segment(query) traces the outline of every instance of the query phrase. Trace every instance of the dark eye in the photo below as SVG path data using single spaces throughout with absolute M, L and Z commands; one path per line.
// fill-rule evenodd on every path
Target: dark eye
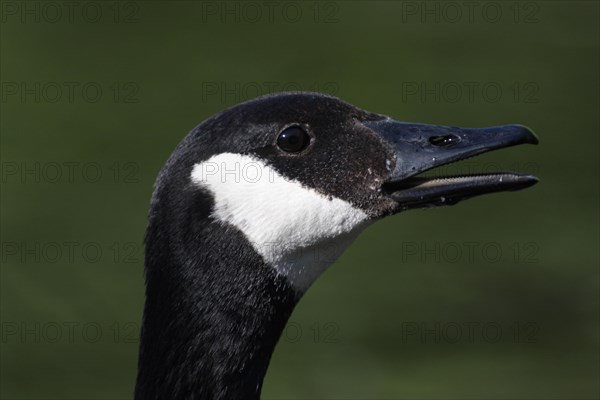
M 310 137 L 301 127 L 297 126 L 291 126 L 282 131 L 279 135 L 277 140 L 277 144 L 279 148 L 286 152 L 292 153 L 296 153 L 301 151 L 305 149 L 308 145 L 310 141 Z

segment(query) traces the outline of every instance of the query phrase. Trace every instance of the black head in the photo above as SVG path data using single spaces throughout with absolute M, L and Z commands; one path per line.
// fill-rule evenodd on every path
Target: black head
M 252 156 L 268 164 L 284 177 L 301 183 L 308 188 L 312 188 L 324 195 L 343 199 L 364 210 L 370 215 L 379 216 L 394 209 L 394 201 L 380 194 L 381 185 L 389 177 L 394 164 L 394 152 L 381 137 L 363 123 L 384 120 L 385 116 L 367 112 L 333 97 L 317 93 L 282 93 L 258 98 L 235 106 L 211 118 L 195 128 L 178 148 L 169 164 L 179 166 L 189 173 L 191 163 L 200 163 L 219 153 L 234 153 Z M 220 174 L 226 171 L 216 171 Z
M 241 232 L 257 253 L 301 291 L 305 290 L 326 266 L 330 264 L 365 226 L 379 218 L 407 209 L 451 204 L 480 194 L 525 188 L 537 182 L 536 177 L 512 173 L 426 178 L 416 175 L 432 168 L 495 149 L 523 143 L 538 143 L 532 132 L 519 124 L 488 128 L 470 129 L 399 122 L 382 115 L 367 112 L 331 96 L 301 92 L 270 95 L 237 105 L 207 120 L 195 128 L 180 144 L 163 169 L 157 181 L 150 218 L 151 229 L 156 215 L 170 214 L 159 223 L 162 230 L 171 229 L 168 238 L 184 234 L 177 242 L 191 247 L 177 253 L 188 256 L 196 250 L 197 243 L 189 239 L 215 225 L 226 226 Z M 307 253 L 319 251 L 324 246 L 334 250 L 321 265 L 309 268 L 314 262 Z
M 538 143 L 531 130 L 519 125 L 510 125 L 478 129 L 470 129 L 398 122 L 386 116 L 365 111 L 334 97 L 311 92 L 293 92 L 264 96 L 235 106 L 209 119 L 194 129 L 175 151 L 168 165 L 179 171 L 162 172 L 161 180 L 177 177 L 187 183 L 192 165 L 204 161 L 217 154 L 232 153 L 251 156 L 267 164 L 287 179 L 293 180 L 326 196 L 341 199 L 361 209 L 373 219 L 411 208 L 452 204 L 479 194 L 524 188 L 537 182 L 537 178 L 527 175 L 504 173 L 456 177 L 439 177 L 435 180 L 416 177 L 421 172 L 452 162 L 491 150 L 523 143 Z M 219 174 L 227 176 L 227 171 L 215 171 Z

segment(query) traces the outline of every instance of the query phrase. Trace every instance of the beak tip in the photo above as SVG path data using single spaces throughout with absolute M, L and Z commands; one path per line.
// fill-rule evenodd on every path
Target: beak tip
M 518 127 L 521 132 L 522 132 L 523 136 L 523 143 L 531 144 L 535 145 L 539 144 L 539 140 L 536 135 L 532 129 L 524 125 L 517 124 L 516 127 Z
M 523 184 L 523 188 L 530 187 L 536 185 L 538 182 L 539 184 L 539 179 L 535 176 L 527 174 L 523 175 L 522 175 L 520 179 Z

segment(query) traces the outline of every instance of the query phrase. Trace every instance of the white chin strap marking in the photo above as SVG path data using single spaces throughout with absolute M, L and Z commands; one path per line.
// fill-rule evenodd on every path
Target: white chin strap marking
M 319 275 L 340 256 L 345 249 L 368 223 L 368 217 L 363 211 L 340 199 L 325 196 L 310 188 L 305 187 L 298 181 L 286 179 L 260 159 L 240 154 L 222 153 L 194 166 L 191 177 L 193 183 L 207 190 L 213 195 L 215 204 L 211 216 L 221 222 L 233 225 L 242 232 L 265 261 L 288 279 L 295 289 L 303 293 Z

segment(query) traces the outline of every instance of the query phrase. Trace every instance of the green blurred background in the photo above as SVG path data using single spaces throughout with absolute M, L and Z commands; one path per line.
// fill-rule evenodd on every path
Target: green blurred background
M 599 216 L 598 212 L 599 54 L 599 3 L 594 1 L 478 2 L 469 3 L 368 1 L 330 2 L 194 2 L 190 1 L 74 2 L 3 1 L 1 33 L 1 232 L 2 236 L 0 396 L 7 399 L 123 399 L 132 397 L 137 363 L 137 338 L 144 298 L 142 243 L 153 180 L 172 150 L 191 128 L 214 113 L 255 95 L 289 89 L 316 90 L 332 93 L 360 107 L 408 121 L 467 126 L 523 123 L 537 131 L 541 146 L 524 146 L 469 160 L 461 170 L 520 170 L 537 174 L 542 183 L 524 192 L 492 195 L 447 208 L 404 213 L 371 226 L 303 298 L 275 352 L 264 385 L 263 398 L 354 399 L 432 399 L 590 399 L 599 397 Z

